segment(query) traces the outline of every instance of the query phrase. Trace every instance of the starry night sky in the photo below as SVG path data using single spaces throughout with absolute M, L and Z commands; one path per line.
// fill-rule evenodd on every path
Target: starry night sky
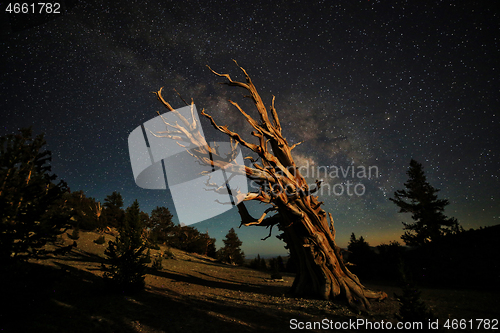
M 122 193 L 127 207 L 137 198 L 143 210 L 149 213 L 155 206 L 167 206 L 175 214 L 170 194 L 166 191 L 141 189 L 135 185 L 129 160 L 127 139 L 131 131 L 164 110 L 151 92 L 164 87 L 164 97 L 176 108 L 184 106 L 174 88 L 187 100 L 193 97 L 199 112 L 203 107 L 221 124 L 241 133 L 249 133 L 249 127 L 226 99 L 240 100 L 247 113 L 254 110 L 241 97 L 244 91 L 216 84 L 222 81 L 204 66 L 209 65 L 219 73 L 229 73 L 233 79 L 245 80 L 232 58 L 248 71 L 267 106 L 274 94 L 284 133 L 290 144 L 305 141 L 294 150 L 297 164 L 319 167 L 377 166 L 379 174 L 371 179 L 326 179 L 327 183 L 361 182 L 365 189 L 364 195 L 323 195 L 324 209 L 332 213 L 336 224 L 338 245 L 345 247 L 351 232 L 364 236 L 371 246 L 398 239 L 403 231 L 401 221 L 408 221 L 388 199 L 407 179 L 406 173 L 411 157 L 423 164 L 430 184 L 441 189 L 440 197 L 451 201 L 444 214 L 455 217 L 465 229 L 498 224 L 500 219 L 499 144 L 499 14 L 490 1 L 269 1 L 112 1 L 91 1 L 64 1 L 64 14 L 42 17 L 32 14 L 5 14 L 3 10 L 0 56 L 1 97 L 1 135 L 15 132 L 22 127 L 32 126 L 36 134 L 43 132 L 53 154 L 52 171 L 67 182 L 72 190 L 84 190 L 87 195 L 102 201 L 115 190 Z M 269 230 L 256 227 L 236 229 L 246 254 L 286 253 L 281 242 L 273 237 L 262 243 Z M 206 229 L 219 245 L 228 229 L 239 226 L 239 215 L 233 210 L 196 225 L 203 233 Z M 216 140 L 222 137 L 201 119 L 207 138 Z M 251 205 L 252 211 L 262 211 L 264 206 Z

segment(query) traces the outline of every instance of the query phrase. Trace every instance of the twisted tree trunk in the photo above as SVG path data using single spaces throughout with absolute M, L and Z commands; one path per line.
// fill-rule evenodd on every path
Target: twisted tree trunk
M 341 298 L 346 299 L 352 307 L 362 310 L 370 310 L 370 299 L 382 300 L 387 296 L 383 293 L 370 291 L 362 285 L 356 275 L 352 274 L 343 263 L 340 248 L 336 245 L 333 225 L 328 229 L 325 211 L 319 208 L 315 209 L 307 208 L 302 217 L 294 220 L 291 216 L 285 217 L 284 238 L 298 267 L 297 274 L 291 291 L 298 296 L 315 297 L 327 300 Z M 317 205 L 316 197 L 311 197 L 311 205 Z M 303 206 L 307 207 L 307 203 L 301 202 Z
M 232 131 L 225 126 L 218 125 L 212 117 L 202 110 L 201 114 L 208 118 L 216 129 L 230 137 L 235 152 L 237 143 L 256 153 L 260 160 L 260 164 L 252 159 L 253 167 L 234 164 L 234 154 L 229 154 L 223 157 L 219 155 L 217 149 L 211 148 L 199 133 L 199 125 L 190 122 L 178 114 L 183 125 L 165 123 L 167 130 L 156 136 L 173 139 L 185 145 L 198 148 L 191 149 L 193 155 L 202 163 L 225 169 L 229 172 L 243 174 L 260 186 L 259 191 L 244 193 L 230 193 L 234 198 L 234 202 L 240 202 L 237 206 L 242 220 L 241 224 L 247 226 L 278 226 L 284 233 L 283 237 L 293 259 L 299 268 L 291 291 L 298 296 L 313 297 L 323 299 L 344 299 L 354 308 L 365 311 L 370 309 L 370 299 L 381 300 L 387 297 L 386 293 L 370 291 L 361 284 L 358 278 L 347 269 L 343 262 L 339 248 L 335 242 L 335 232 L 331 215 L 329 225 L 326 212 L 322 208 L 317 196 L 312 195 L 320 188 L 320 181 L 316 181 L 316 188 L 310 189 L 294 162 L 291 152 L 297 145 L 290 146 L 282 134 L 282 129 L 274 104 L 274 96 L 270 108 L 271 118 L 248 74 L 244 69 L 238 66 L 247 78 L 245 83 L 232 80 L 228 74 L 220 74 L 210 69 L 216 75 L 227 79 L 226 85 L 241 87 L 250 93 L 248 97 L 253 101 L 260 117 L 260 123 L 243 111 L 237 103 L 230 101 L 254 129 L 252 135 L 258 139 L 258 144 L 251 143 L 242 139 L 238 133 Z M 258 219 L 251 216 L 244 205 L 244 201 L 256 200 L 271 205 Z M 212 187 L 213 191 L 228 194 L 228 184 Z M 161 89 L 156 93 L 159 100 L 172 112 L 177 112 L 161 97 Z M 268 214 L 273 211 L 278 213 L 269 217 Z

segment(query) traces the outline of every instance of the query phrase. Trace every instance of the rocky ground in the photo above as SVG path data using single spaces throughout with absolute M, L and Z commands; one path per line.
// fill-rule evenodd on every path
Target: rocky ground
M 219 263 L 210 258 L 173 249 L 174 259 L 163 259 L 163 269 L 156 271 L 149 268 L 146 277 L 146 290 L 130 295 L 111 293 L 103 282 L 101 267 L 107 242 L 114 237 L 105 233 L 106 243 L 100 246 L 93 242 L 100 234 L 81 232 L 76 247 L 66 254 L 48 254 L 44 258 L 30 260 L 29 264 L 19 268 L 15 279 L 3 278 L 4 304 L 10 304 L 9 309 L 0 315 L 0 331 L 5 332 L 234 332 L 287 332 L 299 322 L 322 322 L 332 325 L 366 319 L 374 322 L 389 321 L 395 325 L 398 303 L 393 294 L 401 292 L 398 288 L 381 284 L 365 283 L 369 288 L 387 291 L 389 299 L 373 305 L 372 313 L 363 315 L 354 313 L 343 303 L 294 298 L 286 293 L 294 279 L 293 274 L 285 274 L 283 281 L 271 281 L 269 273 Z M 444 323 L 447 318 L 465 319 L 488 318 L 500 318 L 500 311 L 497 303 L 498 293 L 472 290 L 423 289 L 423 298 Z M 73 243 L 65 234 L 55 249 Z M 333 331 L 344 332 L 355 331 L 352 327 Z M 159 255 L 160 251 L 152 250 L 151 254 L 153 258 Z M 311 329 L 306 331 L 328 331 L 320 329 Z

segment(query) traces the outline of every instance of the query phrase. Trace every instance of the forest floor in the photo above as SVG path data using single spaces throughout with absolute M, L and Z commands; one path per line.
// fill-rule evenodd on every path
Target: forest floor
M 282 281 L 270 280 L 270 273 L 218 263 L 214 259 L 173 249 L 174 259 L 163 259 L 163 269 L 158 271 L 148 268 L 145 290 L 131 295 L 113 293 L 107 290 L 102 278 L 101 267 L 107 242 L 113 239 L 113 235 L 105 234 L 106 244 L 98 245 L 93 242 L 100 234 L 80 231 L 80 237 L 75 248 L 63 255 L 48 254 L 44 258 L 32 259 L 26 264 L 18 267 L 16 276 L 2 278 L 2 304 L 8 304 L 8 309 L 0 312 L 0 332 L 232 332 L 282 332 L 291 330 L 300 322 L 322 322 L 325 326 L 303 331 L 316 332 L 354 332 L 352 323 L 362 323 L 363 319 L 374 323 L 389 322 L 396 328 L 399 305 L 393 293 L 402 294 L 399 288 L 385 284 L 365 282 L 365 286 L 375 290 L 384 290 L 389 296 L 387 300 L 374 303 L 370 314 L 353 313 L 345 303 L 295 298 L 287 294 L 294 278 L 293 274 L 284 273 Z M 438 317 L 441 325 L 448 319 L 463 319 L 467 320 L 500 318 L 499 292 L 474 290 L 434 289 L 422 289 L 422 298 Z M 60 248 L 73 242 L 64 234 L 59 244 L 48 249 Z M 329 327 L 351 324 L 347 329 L 325 330 L 327 323 Z M 151 250 L 152 259 L 161 251 Z M 481 330 L 471 329 L 465 331 L 476 332 Z

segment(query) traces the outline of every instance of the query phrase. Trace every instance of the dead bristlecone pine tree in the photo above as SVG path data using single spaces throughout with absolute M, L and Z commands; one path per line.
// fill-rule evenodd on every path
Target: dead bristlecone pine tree
M 249 142 L 226 126 L 220 126 L 204 109 L 200 113 L 209 120 L 215 129 L 230 137 L 232 151 L 228 154 L 220 154 L 218 147 L 209 146 L 200 131 L 200 125 L 194 121 L 194 107 L 191 108 L 191 120 L 184 117 L 178 112 L 162 97 L 162 88 L 156 94 L 159 100 L 167 109 L 176 114 L 180 120 L 170 124 L 165 120 L 165 131 L 152 134 L 172 140 L 185 147 L 200 163 L 211 166 L 213 170 L 224 169 L 228 180 L 235 174 L 245 175 L 261 188 L 256 191 L 242 193 L 236 190 L 230 191 L 228 184 L 214 184 L 207 180 L 207 187 L 214 192 L 232 196 L 232 202 L 236 203 L 241 219 L 241 224 L 245 226 L 278 227 L 283 233 L 282 238 L 286 243 L 297 268 L 297 273 L 291 290 L 296 296 L 317 298 L 327 300 L 344 299 L 355 309 L 365 311 L 370 310 L 370 300 L 381 300 L 387 297 L 386 293 L 369 290 L 362 285 L 358 278 L 347 269 L 341 258 L 340 248 L 335 244 L 335 231 L 332 217 L 321 208 L 322 204 L 314 194 L 320 188 L 321 182 L 317 181 L 314 187 L 310 188 L 296 165 L 292 156 L 292 151 L 297 144 L 290 146 L 282 133 L 282 129 L 273 98 L 268 110 L 264 104 L 246 70 L 238 66 L 246 77 L 246 82 L 235 81 L 227 74 L 220 74 L 209 68 L 214 74 L 227 80 L 223 84 L 241 88 L 247 92 L 247 96 L 254 103 L 258 120 L 243 110 L 238 103 L 228 100 L 255 130 L 251 133 L 255 138 L 255 143 Z M 243 202 L 251 200 L 261 201 L 269 206 L 259 218 L 251 217 Z M 248 157 L 252 162 L 252 166 L 239 165 L 235 161 L 238 145 L 245 147 L 258 159 Z M 275 214 L 268 217 L 269 212 Z

